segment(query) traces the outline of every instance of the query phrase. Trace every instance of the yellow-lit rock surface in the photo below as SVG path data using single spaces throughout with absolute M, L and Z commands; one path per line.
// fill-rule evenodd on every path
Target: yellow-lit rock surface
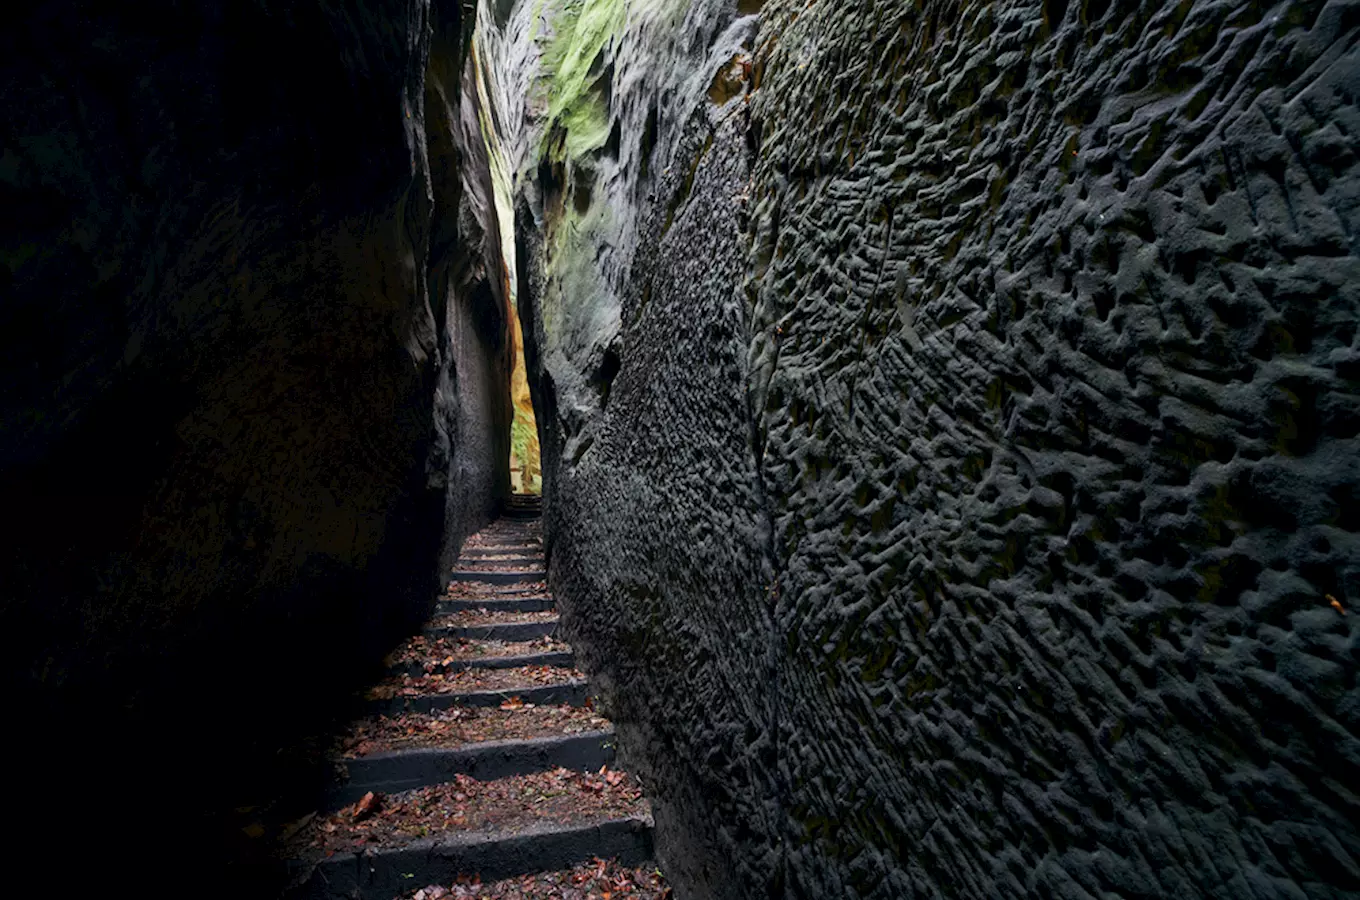
M 511 458 L 511 481 L 513 490 L 518 493 L 540 493 L 542 487 L 540 461 L 540 450 L 534 413 L 525 369 L 522 332 L 517 314 L 513 318 L 514 362 L 511 385 L 514 414 L 512 425 Z

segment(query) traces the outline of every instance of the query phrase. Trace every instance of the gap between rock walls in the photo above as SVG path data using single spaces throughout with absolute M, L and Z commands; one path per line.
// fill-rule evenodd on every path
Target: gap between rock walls
M 141 894 L 402 898 L 584 895 L 695 900 L 1036 896 L 1360 896 L 1360 816 L 1341 785 L 1360 783 L 1357 467 L 1360 288 L 1355 23 L 1344 2 L 826 2 L 783 0 L 375 0 L 357 6 L 44 0 L 14 12 L 0 36 L 0 448 L 0 654 L 11 711 L 12 893 L 125 883 Z

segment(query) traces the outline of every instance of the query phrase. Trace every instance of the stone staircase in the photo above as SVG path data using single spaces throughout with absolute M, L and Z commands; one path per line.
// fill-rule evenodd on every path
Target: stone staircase
M 323 809 L 300 823 L 287 839 L 293 876 L 290 897 L 379 900 L 478 897 L 556 897 L 595 894 L 644 899 L 670 896 L 653 865 L 651 812 L 636 780 L 614 768 L 614 730 L 595 707 L 586 678 L 575 669 L 571 648 L 556 638 L 558 615 L 546 587 L 538 499 L 515 497 L 502 518 L 467 541 L 446 593 L 426 627 L 389 657 L 388 677 L 365 695 L 366 717 L 353 722 L 334 749 L 335 776 Z M 493 882 L 516 879 L 502 894 Z

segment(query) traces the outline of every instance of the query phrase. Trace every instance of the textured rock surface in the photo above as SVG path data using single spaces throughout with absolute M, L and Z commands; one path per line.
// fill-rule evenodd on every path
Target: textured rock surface
M 577 143 L 553 126 L 594 118 L 571 107 L 555 119 L 553 98 L 564 92 L 555 77 L 546 77 L 525 108 L 505 115 L 528 129 L 508 142 L 528 155 L 517 214 L 520 303 L 542 437 L 550 569 L 569 625 L 585 642 L 584 664 L 613 692 L 612 713 L 629 763 L 663 801 L 654 807 L 668 880 L 696 896 L 727 890 L 745 898 L 774 877 L 777 851 L 769 815 L 777 809 L 769 784 L 771 695 L 769 528 L 762 507 L 746 398 L 747 314 L 741 290 L 746 244 L 734 199 L 746 186 L 748 158 L 744 104 L 719 107 L 705 99 L 712 71 L 725 65 L 754 36 L 755 18 L 736 24 L 725 4 L 698 4 L 676 11 L 629 5 L 614 38 L 595 42 L 602 55 L 581 65 L 590 72 L 614 73 L 612 85 L 586 85 L 581 104 L 608 103 L 615 137 Z M 592 42 L 548 15 L 536 26 L 547 62 Z M 503 70 L 516 79 L 523 48 L 510 41 Z M 517 10 L 510 20 L 522 38 L 536 27 Z
M 77 3 L 11 14 L 0 40 L 0 84 L 4 99 L 0 154 L 0 496 L 5 497 L 0 569 L 0 651 L 12 721 L 25 723 L 22 777 L 8 801 L 33 841 L 50 841 L 49 822 L 77 817 L 99 846 L 153 868 L 161 884 L 180 862 L 204 872 L 215 849 L 183 807 L 212 809 L 325 708 L 298 708 L 297 695 L 335 696 L 433 605 L 441 568 L 464 535 L 487 518 L 506 485 L 508 332 L 498 230 L 485 227 L 489 178 L 476 120 L 459 114 L 469 24 L 457 3 L 382 2 L 347 11 L 330 4 Z M 163 845 L 153 862 L 144 858 L 148 819 Z M 193 843 L 198 859 L 175 857 L 174 836 Z
M 615 681 L 622 739 L 657 803 L 660 842 L 682 897 L 1345 896 L 1360 888 L 1360 716 L 1357 536 L 1358 308 L 1357 9 L 1354 3 L 878 2 L 767 2 L 747 67 L 730 21 L 760 4 L 692 3 L 671 18 L 629 3 L 591 59 L 593 112 L 554 116 L 554 29 L 553 3 L 507 13 L 506 77 L 521 85 L 539 47 L 547 87 L 505 122 L 521 122 L 520 285 L 543 435 L 552 582 L 588 664 Z M 608 139 L 571 143 L 572 121 Z

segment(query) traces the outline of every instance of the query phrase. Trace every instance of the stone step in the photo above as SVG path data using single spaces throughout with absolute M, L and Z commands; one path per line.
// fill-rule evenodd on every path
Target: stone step
M 527 560 L 536 562 L 541 566 L 544 559 L 544 555 L 541 547 L 520 545 L 516 547 L 498 548 L 474 548 L 462 550 L 458 561 L 498 561 L 496 557 L 506 557 L 508 561 L 519 560 Z M 535 568 L 531 565 L 524 568 Z
M 417 841 L 401 847 L 367 850 L 361 855 L 343 852 L 311 864 L 292 864 L 294 888 L 286 895 L 292 900 L 391 900 L 418 885 L 451 884 L 458 876 L 476 873 L 483 882 L 565 868 L 595 858 L 617 858 L 622 865 L 640 865 L 653 859 L 652 826 L 649 819 L 634 817 L 566 825 L 546 823 L 513 833 L 479 832 Z
M 535 571 L 544 569 L 546 558 L 542 552 L 524 552 L 513 555 L 494 554 L 470 555 L 465 553 L 460 556 L 451 571 L 479 571 L 486 566 L 501 566 L 517 571 Z
M 481 640 L 509 642 L 520 642 L 555 635 L 560 621 L 555 617 L 544 621 L 517 622 L 458 626 L 426 626 L 421 632 L 428 637 L 440 637 L 452 639 Z
M 445 593 L 436 599 L 451 600 L 481 600 L 500 599 L 536 595 L 543 595 L 547 593 L 546 583 L 540 582 L 501 584 L 490 584 L 470 582 L 460 582 L 447 585 Z
M 549 596 L 533 596 L 517 597 L 511 596 L 503 598 L 499 597 L 483 599 L 471 598 L 460 598 L 441 600 L 437 603 L 436 614 L 441 615 L 484 609 L 491 612 L 541 612 L 555 610 L 555 600 Z
M 516 697 L 522 704 L 583 706 L 589 695 L 589 683 L 583 679 L 573 679 L 562 683 L 490 690 L 421 694 L 414 696 L 400 696 L 366 701 L 369 715 L 396 715 L 406 712 L 426 712 L 458 706 L 471 707 L 498 706 Z
M 452 748 L 426 748 L 395 751 L 336 760 L 337 769 L 344 772 L 347 780 L 328 791 L 325 810 L 332 811 L 360 800 L 368 791 L 391 794 L 450 781 L 460 774 L 484 781 L 550 770 L 558 767 L 575 770 L 595 770 L 614 761 L 614 732 L 603 730 L 571 735 L 563 735 L 520 740 L 495 741 Z
M 451 574 L 450 583 L 479 583 L 497 585 L 538 582 L 546 580 L 546 571 L 540 570 L 500 571 L 484 571 L 454 570 Z
M 336 758 L 350 758 L 425 748 L 455 748 L 490 742 L 520 741 L 610 730 L 612 725 L 589 702 L 580 706 L 507 703 L 494 707 L 456 707 L 424 713 L 406 712 L 391 716 L 364 717 L 351 721 L 342 735 L 338 736 L 334 752 Z
M 532 578 L 527 581 L 512 579 L 495 582 L 488 582 L 477 580 L 451 580 L 450 584 L 480 585 L 491 584 L 499 586 L 509 584 L 522 584 L 546 580 L 546 576 L 542 574 L 545 569 L 545 560 L 541 556 L 501 560 L 493 558 L 464 558 L 459 560 L 453 572 L 476 575 L 515 573 L 539 573 L 537 578 Z
M 389 674 L 418 676 L 430 673 L 444 673 L 462 671 L 469 669 L 501 669 L 537 666 L 574 667 L 575 661 L 573 652 L 568 651 L 553 651 L 515 656 L 456 659 L 428 666 L 424 663 L 416 661 L 391 666 L 388 670 Z
M 508 544 L 501 546 L 477 547 L 467 548 L 462 551 L 460 558 L 480 558 L 502 556 L 510 556 L 516 554 L 531 558 L 543 557 L 541 545 L 525 543 Z

